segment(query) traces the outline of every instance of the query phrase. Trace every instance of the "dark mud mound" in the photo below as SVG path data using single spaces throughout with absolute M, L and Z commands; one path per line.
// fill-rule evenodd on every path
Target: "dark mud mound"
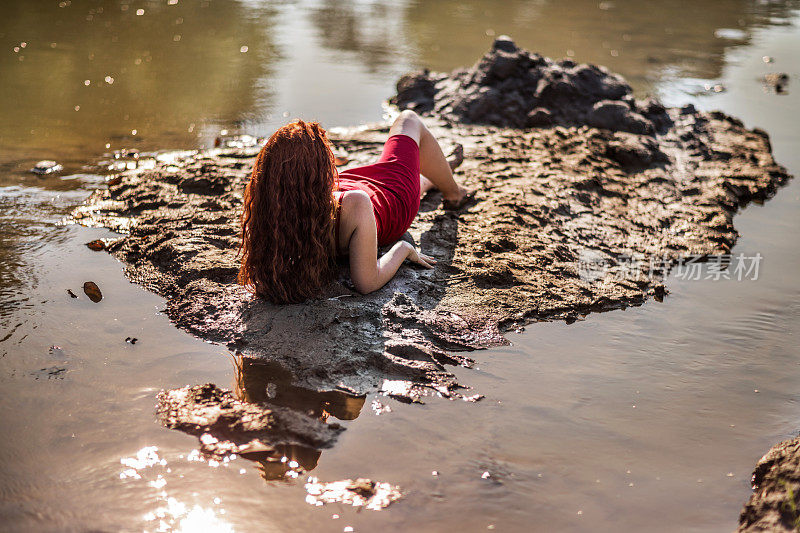
M 409 237 L 439 261 L 432 271 L 405 265 L 384 288 L 364 297 L 354 291 L 344 264 L 339 278 L 321 298 L 296 305 L 274 305 L 253 297 L 236 283 L 242 195 L 258 146 L 221 146 L 211 150 L 159 155 L 150 168 L 124 171 L 73 214 L 78 222 L 109 227 L 126 234 L 106 249 L 126 263 L 126 276 L 165 297 L 167 315 L 180 327 L 204 339 L 223 344 L 246 360 L 271 363 L 285 370 L 283 380 L 312 391 L 359 394 L 380 388 L 393 398 L 418 402 L 429 396 L 469 400 L 447 366 L 473 364 L 466 352 L 505 343 L 502 332 L 540 320 L 577 320 L 589 313 L 642 304 L 650 295 L 660 300 L 667 292 L 662 280 L 669 269 L 690 255 L 728 254 L 737 237 L 732 218 L 749 201 L 767 199 L 790 177 L 773 159 L 767 135 L 723 114 L 698 112 L 690 106 L 649 113 L 629 97 L 630 89 L 621 79 L 599 68 L 550 62 L 502 42 L 473 70 L 436 81 L 434 74 L 403 78 L 398 104 L 434 114 L 427 121 L 434 134 L 446 144 L 463 143 L 465 159 L 456 176 L 476 192 L 474 200 L 460 212 L 443 211 L 437 192 L 425 199 Z M 502 99 L 517 92 L 525 98 L 511 114 L 504 103 L 487 122 L 522 125 L 508 118 L 526 116 L 535 107 L 547 106 L 554 121 L 572 125 L 525 129 L 461 123 L 453 105 L 438 106 L 450 96 L 474 100 L 460 84 L 470 76 L 486 76 L 480 87 L 503 83 Z M 376 161 L 389 127 L 380 126 L 339 131 L 331 138 L 354 166 Z M 653 128 L 616 128 L 596 122 L 598 103 L 627 104 L 633 118 L 643 117 Z M 214 424 L 194 424 L 190 409 L 177 409 L 169 425 L 195 434 Z M 594 80 L 561 92 L 549 90 L 558 69 L 577 79 Z M 315 445 L 314 433 L 329 435 L 331 429 L 312 424 L 294 435 Z M 250 432 L 225 439 L 240 447 L 250 441 Z M 501 77 L 492 65 L 501 57 L 511 61 Z M 269 446 L 266 432 L 283 430 L 270 424 L 255 432 Z M 207 402 L 228 402 L 230 398 L 215 391 Z M 473 122 L 492 113 L 467 117 Z M 233 410 L 232 418 L 250 412 Z
M 632 96 L 632 89 L 621 77 L 600 66 L 577 63 L 569 59 L 558 61 L 518 48 L 510 38 L 503 36 L 495 41 L 491 50 L 472 68 L 456 70 L 450 74 L 432 73 L 426 70 L 403 76 L 397 84 L 397 94 L 391 101 L 402 109 L 411 109 L 421 114 L 432 114 L 453 122 L 483 124 L 519 128 L 555 125 L 588 125 L 609 130 L 651 135 L 668 127 L 671 121 L 663 106 L 653 99 L 638 101 Z
M 773 532 L 792 532 L 800 530 L 800 436 L 777 444 L 759 461 L 754 472 L 752 481 L 754 493 L 740 514 L 738 532 L 768 531 Z

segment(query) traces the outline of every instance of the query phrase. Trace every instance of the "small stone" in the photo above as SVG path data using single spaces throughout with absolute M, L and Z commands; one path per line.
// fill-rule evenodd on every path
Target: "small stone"
M 31 172 L 40 175 L 47 175 L 53 173 L 59 172 L 63 170 L 63 166 L 55 161 L 51 160 L 44 160 L 36 163 L 36 164 L 31 170 Z
M 517 47 L 513 40 L 509 36 L 505 35 L 501 35 L 494 40 L 493 47 L 494 50 L 501 50 L 506 52 L 513 53 L 518 51 Z

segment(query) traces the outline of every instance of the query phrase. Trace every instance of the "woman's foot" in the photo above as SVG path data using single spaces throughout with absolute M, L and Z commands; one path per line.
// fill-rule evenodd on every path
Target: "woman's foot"
M 463 147 L 460 143 L 456 143 L 451 153 L 446 158 L 452 172 L 463 163 L 464 157 L 464 152 Z
M 468 202 L 474 198 L 475 192 L 460 185 L 458 187 L 458 195 L 450 198 L 443 198 L 443 207 L 445 210 L 454 211 L 463 208 Z

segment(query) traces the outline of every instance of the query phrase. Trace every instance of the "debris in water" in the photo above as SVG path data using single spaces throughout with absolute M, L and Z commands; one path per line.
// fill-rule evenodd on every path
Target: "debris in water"
M 785 73 L 771 73 L 765 75 L 763 79 L 764 83 L 767 88 L 773 90 L 777 94 L 786 94 L 789 81 L 789 75 Z
M 74 294 L 74 292 L 70 289 L 66 289 L 67 294 L 72 298 L 77 300 L 78 296 Z
M 51 160 L 44 160 L 38 162 L 30 171 L 33 173 L 40 175 L 47 175 L 53 173 L 59 172 L 63 170 L 63 166 L 55 161 Z
M 376 482 L 369 479 L 361 478 L 354 480 L 345 480 L 326 483 L 319 482 L 317 478 L 310 477 L 305 485 L 307 493 L 306 502 L 312 505 L 318 506 L 329 503 L 341 503 L 373 510 L 381 510 L 403 496 L 399 487 L 383 482 Z
M 101 239 L 97 239 L 90 242 L 86 243 L 86 246 L 90 249 L 94 251 L 100 251 L 105 250 L 106 246 L 105 242 Z
M 135 344 L 138 340 L 138 338 L 134 337 L 126 337 L 125 341 L 126 343 Z
M 724 85 L 720 84 L 705 84 L 704 87 L 706 91 L 711 92 L 719 93 L 724 92 L 726 91 L 726 87 Z
M 51 356 L 59 358 L 64 358 L 64 354 L 63 350 L 60 346 L 56 345 L 52 345 L 49 349 L 48 352 Z
M 97 284 L 91 281 L 84 282 L 83 289 L 84 293 L 95 303 L 99 302 L 104 298 Z

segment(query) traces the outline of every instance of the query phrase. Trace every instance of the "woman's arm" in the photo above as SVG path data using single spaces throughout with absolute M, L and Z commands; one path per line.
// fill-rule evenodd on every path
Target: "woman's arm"
M 349 239 L 349 247 L 350 275 L 357 291 L 364 295 L 383 287 L 395 274 L 404 260 L 408 259 L 427 268 L 432 268 L 436 261 L 431 257 L 420 253 L 409 243 L 400 240 L 383 256 L 377 259 L 377 232 L 372 205 L 367 194 L 360 191 L 353 191 L 342 197 L 342 217 L 349 219 L 354 229 Z

